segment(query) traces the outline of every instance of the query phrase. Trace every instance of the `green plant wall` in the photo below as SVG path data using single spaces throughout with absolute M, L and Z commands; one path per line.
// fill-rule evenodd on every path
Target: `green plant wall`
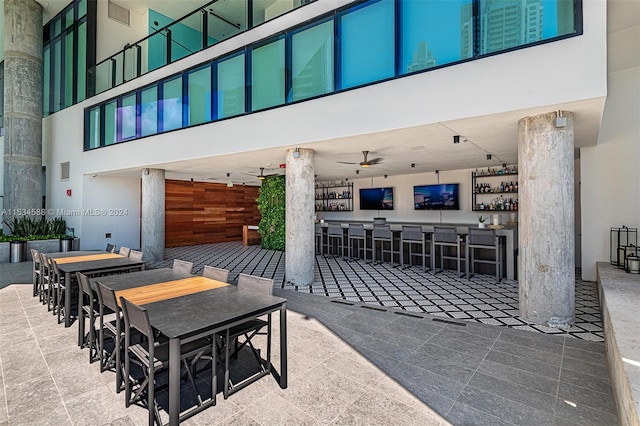
M 258 232 L 261 234 L 262 247 L 266 249 L 284 251 L 285 247 L 285 176 L 271 176 L 265 178 L 259 191 L 259 195 L 257 200 L 259 209 L 261 213 L 261 219 Z

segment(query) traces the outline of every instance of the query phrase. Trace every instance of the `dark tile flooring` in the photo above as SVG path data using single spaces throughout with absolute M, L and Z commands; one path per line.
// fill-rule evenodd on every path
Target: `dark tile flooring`
M 374 265 L 361 261 L 347 261 L 340 258 L 316 256 L 315 280 L 312 286 L 293 286 L 285 282 L 285 258 L 282 252 L 264 250 L 259 246 L 244 246 L 238 242 L 170 248 L 165 251 L 166 260 L 150 267 L 170 266 L 174 258 L 194 261 L 194 273 L 201 273 L 203 265 L 212 265 L 231 270 L 230 278 L 235 279 L 240 272 L 273 278 L 279 288 L 369 304 L 373 306 L 395 307 L 410 312 L 431 314 L 437 316 L 550 334 L 569 335 L 583 340 L 598 341 L 604 340 L 596 283 L 576 280 L 576 321 L 573 327 L 563 330 L 528 323 L 518 316 L 518 283 L 513 280 L 504 280 L 497 284 L 493 276 L 478 274 L 469 279 L 447 271 L 436 274 L 422 271 L 421 267 L 398 268 L 386 263 Z

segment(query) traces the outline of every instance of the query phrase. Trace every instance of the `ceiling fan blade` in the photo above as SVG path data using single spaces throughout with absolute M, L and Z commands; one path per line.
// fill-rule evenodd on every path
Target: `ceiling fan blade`
M 337 161 L 336 163 L 342 164 L 346 164 L 351 165 L 357 164 L 359 163 L 353 162 Z

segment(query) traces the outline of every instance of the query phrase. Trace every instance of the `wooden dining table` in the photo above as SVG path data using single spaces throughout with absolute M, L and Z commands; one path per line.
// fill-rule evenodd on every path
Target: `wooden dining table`
M 65 274 L 65 284 L 67 288 L 65 300 L 65 327 L 71 326 L 71 309 L 72 303 L 73 285 L 78 286 L 77 282 L 72 279 L 73 274 L 80 272 L 89 275 L 100 273 L 114 272 L 135 269 L 145 269 L 145 262 L 141 260 L 135 260 L 118 254 L 105 252 L 87 251 L 89 252 L 62 252 L 48 253 L 47 256 L 56 262 L 60 271 Z M 78 309 L 75 317 L 80 318 L 81 303 L 78 303 Z M 78 344 L 82 345 L 82 337 L 78 336 Z
M 270 295 L 263 295 L 244 290 L 239 290 L 236 286 L 199 276 L 175 272 L 171 269 L 163 268 L 94 278 L 89 281 L 95 290 L 97 281 L 115 291 L 117 298 L 124 297 L 146 308 L 152 328 L 169 338 L 169 425 L 178 425 L 181 420 L 215 404 L 215 392 L 210 400 L 181 414 L 180 409 L 180 349 L 181 345 L 200 338 L 218 333 L 236 325 L 276 311 L 280 311 L 280 366 L 279 371 L 271 367 L 271 373 L 283 390 L 287 387 L 287 342 L 286 319 L 286 299 Z

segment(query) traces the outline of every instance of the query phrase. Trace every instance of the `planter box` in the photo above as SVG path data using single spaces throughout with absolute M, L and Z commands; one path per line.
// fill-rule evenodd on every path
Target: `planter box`
M 32 248 L 45 253 L 52 253 L 60 251 L 60 239 L 50 239 L 46 240 L 33 240 L 27 241 L 27 251 L 25 261 L 32 261 L 31 250 Z M 10 242 L 0 242 L 0 263 L 9 263 L 10 259 Z M 73 245 L 72 243 L 73 250 L 79 250 L 80 242 L 80 238 L 74 238 Z
M 8 263 L 10 259 L 10 243 L 8 242 L 0 242 L 0 263 Z

